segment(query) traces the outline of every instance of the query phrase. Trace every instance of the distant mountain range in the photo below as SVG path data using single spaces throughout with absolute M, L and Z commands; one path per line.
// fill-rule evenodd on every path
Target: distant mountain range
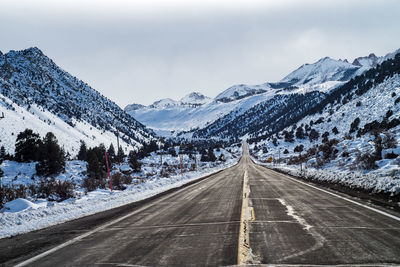
M 154 133 L 125 112 L 117 105 L 84 82 L 79 80 L 60 68 L 39 49 L 35 47 L 20 51 L 11 51 L 5 54 L 0 53 L 0 110 L 5 116 L 0 122 L 1 141 L 0 145 L 5 145 L 8 151 L 13 151 L 15 140 L 18 133 L 26 128 L 30 128 L 43 136 L 48 131 L 53 131 L 67 151 L 72 154 L 77 152 L 80 140 L 86 141 L 91 146 L 101 143 L 108 145 L 116 140 L 116 135 L 119 131 L 121 143 L 126 149 L 132 149 L 139 146 L 143 143 L 155 138 Z
M 282 113 L 290 111 L 290 117 L 301 117 L 303 113 L 315 106 L 334 90 L 342 86 L 351 79 L 360 75 L 388 59 L 393 58 L 399 50 L 382 57 L 378 57 L 373 54 L 357 58 L 351 64 L 346 60 L 337 60 L 327 57 L 323 58 L 312 64 L 304 64 L 278 82 L 269 82 L 258 85 L 251 85 L 241 84 L 232 86 L 219 94 L 213 100 L 198 93 L 191 93 L 205 100 L 192 105 L 184 105 L 182 99 L 178 101 L 170 99 L 164 99 L 156 102 L 149 106 L 128 105 L 125 110 L 138 120 L 162 135 L 170 136 L 172 131 L 176 134 L 183 131 L 187 133 L 179 136 L 202 138 L 216 137 L 221 138 L 232 138 L 242 136 L 250 132 L 258 130 L 260 124 L 272 123 L 281 116 L 287 116 Z

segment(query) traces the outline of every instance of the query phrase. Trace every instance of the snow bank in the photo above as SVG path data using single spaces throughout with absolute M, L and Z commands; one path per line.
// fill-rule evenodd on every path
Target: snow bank
M 382 192 L 389 193 L 393 196 L 394 195 L 400 194 L 400 177 L 397 175 L 390 176 L 380 172 L 371 172 L 363 173 L 358 171 L 340 170 L 336 168 L 322 169 L 317 169 L 308 167 L 304 169 L 304 163 L 302 168 L 298 165 L 291 165 L 279 164 L 273 165 L 270 163 L 263 163 L 253 158 L 256 163 L 266 166 L 271 169 L 279 170 L 297 177 L 303 177 L 307 179 L 341 184 L 350 188 L 357 188 L 371 191 L 377 193 Z

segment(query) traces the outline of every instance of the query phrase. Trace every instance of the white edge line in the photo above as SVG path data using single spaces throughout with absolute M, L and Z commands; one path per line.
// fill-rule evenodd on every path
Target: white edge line
M 285 177 L 286 177 L 294 181 L 305 185 L 318 190 L 334 196 L 341 199 L 345 200 L 349 202 L 365 208 L 373 211 L 382 215 L 386 216 L 395 220 L 400 221 L 400 217 L 398 217 L 394 215 L 388 213 L 372 207 L 362 204 L 358 202 L 339 195 L 334 193 L 317 187 L 304 182 L 285 175 Z
M 26 266 L 38 260 L 59 250 L 69 245 L 79 241 L 86 237 L 91 235 L 99 231 L 103 230 L 103 229 L 121 221 L 149 207 L 146 206 L 132 212 L 124 216 L 112 221 L 105 224 L 101 226 L 86 233 L 76 237 L 51 249 L 44 252 L 31 258 L 20 263 L 16 265 L 15 266 L 15 267 L 19 267 Z M 158 200 L 157 202 L 153 204 L 155 204 L 159 202 Z

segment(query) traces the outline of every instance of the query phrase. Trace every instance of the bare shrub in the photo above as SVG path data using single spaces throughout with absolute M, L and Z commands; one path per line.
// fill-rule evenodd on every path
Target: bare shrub
M 394 134 L 389 132 L 385 132 L 384 135 L 384 137 L 382 139 L 382 145 L 384 149 L 396 148 L 397 146 L 397 140 L 395 138 Z
M 37 187 L 30 187 L 30 192 L 35 193 L 36 197 L 41 198 L 46 198 L 50 200 L 59 201 L 61 201 L 74 197 L 74 186 L 72 182 L 70 181 L 59 181 L 61 180 L 56 181 L 53 176 L 52 178 L 48 179 L 44 178 L 42 179 Z
M 65 181 L 60 181 L 59 179 L 55 185 L 55 192 L 58 197 L 58 201 L 61 201 L 74 197 L 74 186 L 72 182 L 67 180 Z
M 87 177 L 83 179 L 82 187 L 88 192 L 93 191 L 100 187 L 101 187 L 101 181 L 92 177 Z
M 375 155 L 368 152 L 367 152 L 363 154 L 359 153 L 357 155 L 357 161 L 358 165 L 360 168 L 369 170 L 372 169 L 376 169 L 377 167 L 376 163 L 376 159 Z
M 124 180 L 125 182 L 123 175 L 121 173 L 117 172 L 118 173 L 114 173 L 111 178 L 112 182 L 112 185 L 114 189 L 121 190 L 125 190 L 126 188 L 125 184 L 124 186 Z

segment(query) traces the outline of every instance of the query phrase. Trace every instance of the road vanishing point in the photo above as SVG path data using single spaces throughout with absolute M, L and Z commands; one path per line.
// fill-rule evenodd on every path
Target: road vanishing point
M 0 264 L 7 266 L 228 266 L 236 265 L 275 266 L 400 266 L 400 219 L 398 213 L 371 206 L 358 200 L 351 199 L 268 169 L 254 163 L 248 155 L 245 144 L 243 155 L 238 164 L 194 183 L 147 200 L 30 233 L 0 240 Z

